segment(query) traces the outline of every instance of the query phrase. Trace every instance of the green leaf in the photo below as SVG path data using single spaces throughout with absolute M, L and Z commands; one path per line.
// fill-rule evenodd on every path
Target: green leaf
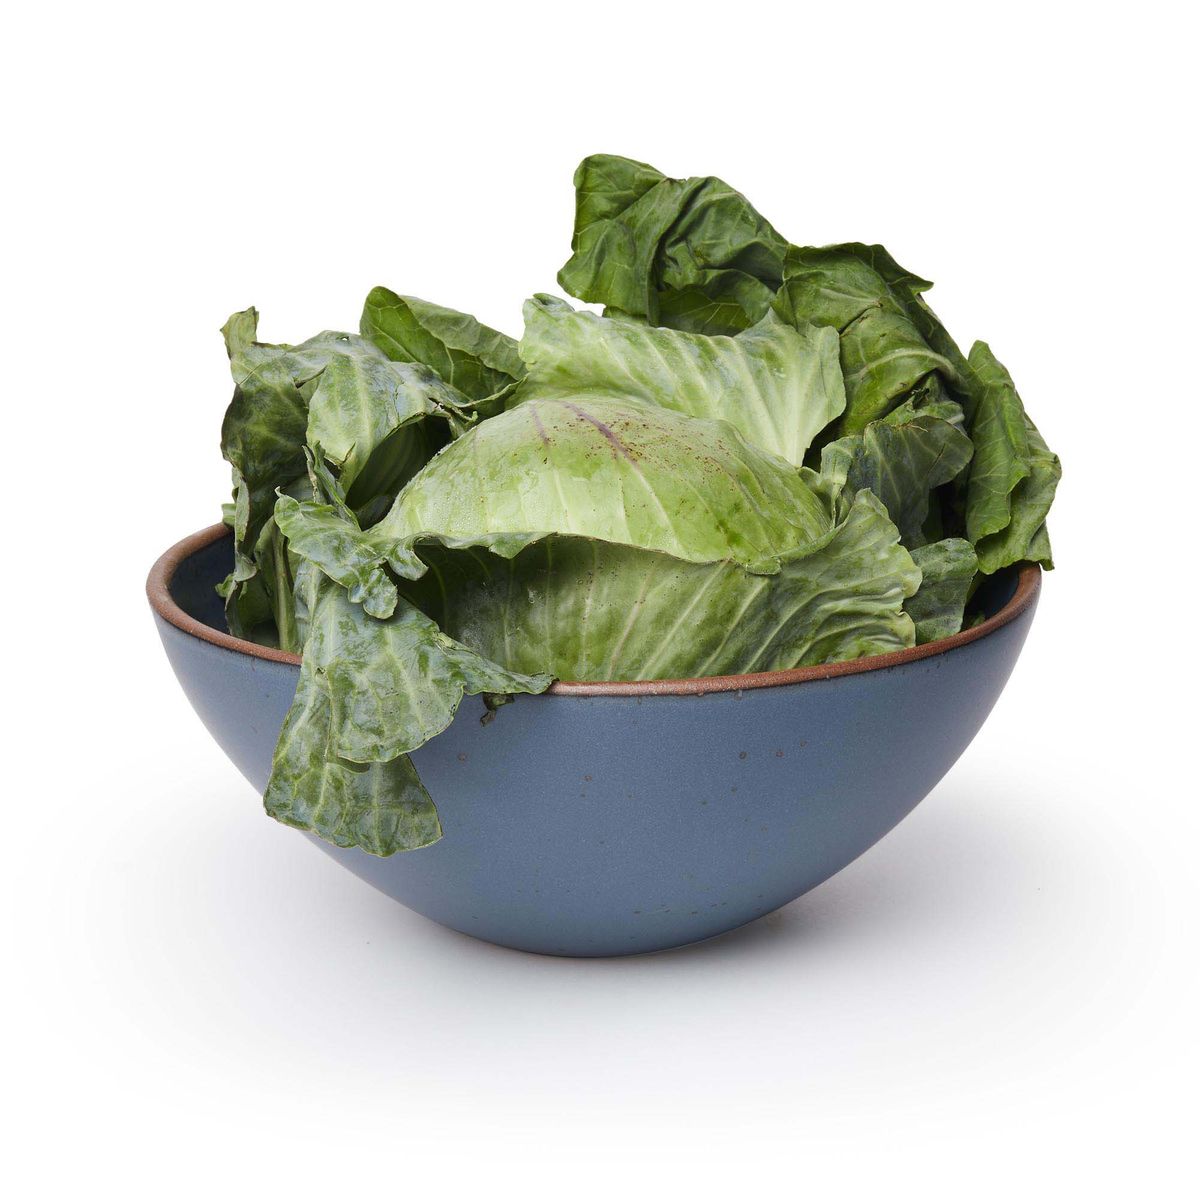
M 298 652 L 303 642 L 296 627 L 292 560 L 284 533 L 272 518 L 265 526 L 255 553 L 257 571 L 253 581 L 263 586 L 270 608 L 270 618 L 274 626 L 276 644 L 280 649 L 291 652 Z
M 1052 504 L 1061 473 L 1060 459 L 1049 448 L 1032 422 L 1026 417 L 1029 451 L 1029 474 L 1016 485 L 1011 496 L 1011 520 L 1004 529 L 981 539 L 976 545 L 981 570 L 988 574 L 1018 562 L 1037 562 L 1047 569 L 1053 569 L 1054 564 L 1045 518 Z
M 891 424 L 901 423 L 909 419 L 910 414 L 914 412 L 940 418 L 950 423 L 957 429 L 965 431 L 965 416 L 963 408 L 959 401 L 952 398 L 940 375 L 935 373 L 924 377 L 901 405 L 882 419 Z
M 483 401 L 514 383 L 524 373 L 514 339 L 483 325 L 470 316 L 414 297 L 400 295 L 378 286 L 368 294 L 361 319 L 360 332 L 393 361 L 421 363 L 435 371 L 440 378 L 472 401 Z
M 508 671 L 443 634 L 430 619 L 405 602 L 386 621 L 370 617 L 320 571 L 306 574 L 308 618 L 300 684 L 278 744 L 266 796 L 267 812 L 287 823 L 311 830 L 342 846 L 356 846 L 381 856 L 425 845 L 441 836 L 434 807 L 406 755 L 448 727 L 464 694 L 541 692 L 552 682 L 549 676 L 530 676 Z
M 442 451 L 406 487 L 387 516 L 370 533 L 384 545 L 431 536 L 465 545 L 480 544 L 508 557 L 543 536 L 555 533 L 582 536 L 658 551 L 691 562 L 731 560 L 758 572 L 773 572 L 780 552 L 813 543 L 827 533 L 832 520 L 825 504 L 787 463 L 750 445 L 730 424 L 685 416 L 635 400 L 603 398 L 547 399 L 531 394 L 515 408 L 480 425 Z
M 938 323 L 918 295 L 931 284 L 900 269 L 882 247 L 854 243 L 820 248 L 789 246 L 783 283 L 773 305 L 782 318 L 793 324 L 808 322 L 837 329 L 841 339 L 841 358 L 847 397 L 847 409 L 836 429 L 840 435 L 857 433 L 895 408 L 930 372 L 940 371 L 952 382 L 959 380 L 959 369 L 952 357 L 931 347 L 923 333 Z
M 240 353 L 250 347 L 257 339 L 257 327 L 259 315 L 257 310 L 254 306 L 231 315 L 221 329 L 228 357 L 232 360 Z
M 317 379 L 333 358 L 343 356 L 383 359 L 383 355 L 363 339 L 345 333 L 325 332 L 297 346 L 269 345 L 247 339 L 256 326 L 257 314 L 252 310 L 232 316 L 224 329 L 236 391 L 222 425 L 222 450 L 246 487 L 244 543 L 252 544 L 273 511 L 275 492 L 305 475 L 304 451 L 310 399 L 317 387 Z
M 359 763 L 340 758 L 336 751 L 333 701 L 326 681 L 313 660 L 303 659 L 296 696 L 284 724 L 274 752 L 272 772 L 263 800 L 267 814 L 283 823 L 313 833 L 342 848 L 356 847 L 381 856 L 425 846 L 437 841 L 442 833 L 435 807 L 406 754 L 384 762 Z M 310 595 L 319 612 L 336 592 L 334 584 L 320 584 L 323 596 Z M 310 571 L 310 580 L 317 585 L 320 575 Z
M 1061 465 L 1027 415 L 1009 375 L 985 343 L 976 342 L 969 355 L 974 416 L 970 433 L 976 449 L 967 490 L 966 520 L 968 537 L 975 545 L 982 571 L 988 574 L 1018 561 L 1038 561 L 1049 567 L 1053 565 L 1044 522 L 1061 476 Z
M 754 575 L 733 563 L 688 563 L 665 554 L 579 537 L 550 536 L 507 560 L 483 550 L 424 545 L 421 552 L 431 568 L 421 579 L 401 586 L 454 638 L 519 671 L 545 673 L 573 680 L 656 679 L 781 669 L 893 651 L 914 644 L 914 630 L 902 607 L 921 579 L 877 500 L 865 491 L 851 506 L 845 520 L 813 544 L 782 554 L 778 574 Z
M 287 534 L 292 553 L 317 567 L 348 590 L 353 603 L 364 603 L 369 614 L 382 618 L 392 614 L 397 596 L 387 568 L 404 577 L 417 577 L 426 569 L 407 542 L 389 539 L 372 530 L 364 532 L 356 512 L 350 508 L 339 481 L 330 470 L 321 447 L 317 445 L 306 451 L 312 494 L 297 502 L 295 497 L 280 496 L 275 520 Z
M 264 796 L 264 811 L 279 822 L 312 833 L 342 848 L 358 848 L 380 857 L 424 847 L 441 839 L 442 831 L 435 806 L 407 755 L 384 763 L 359 764 L 323 755 L 329 728 L 329 703 L 327 695 L 302 675 L 297 699 L 285 723 L 275 750 L 272 775 Z
M 294 488 L 305 480 L 307 443 L 320 444 L 340 469 L 341 489 L 355 508 L 365 511 L 382 496 L 385 505 L 449 435 L 436 436 L 425 427 L 427 416 L 465 425 L 475 420 L 474 405 L 425 366 L 390 362 L 376 346 L 355 335 L 327 331 L 298 346 L 257 343 L 257 312 L 252 309 L 233 315 L 223 329 L 236 389 L 222 426 L 222 449 L 233 466 L 235 499 L 233 515 L 235 568 L 225 590 L 227 618 L 232 632 L 261 641 L 270 638 L 260 619 L 264 602 L 273 609 L 281 643 L 290 649 L 283 576 L 273 567 L 276 578 L 252 589 L 250 585 L 265 561 L 279 560 L 274 547 L 265 559 L 257 544 L 272 519 L 277 491 Z M 386 603 L 386 596 L 374 587 L 375 603 Z
M 867 246 L 855 243 L 855 249 L 870 262 L 874 269 L 888 285 L 891 295 L 897 299 L 921 336 L 932 350 L 950 363 L 951 370 L 946 377 L 960 392 L 968 371 L 967 360 L 922 295 L 933 287 L 932 283 L 901 267 L 881 245 Z
M 952 635 L 962 628 L 964 611 L 978 567 L 975 551 L 967 541 L 955 537 L 913 549 L 912 558 L 921 573 L 921 587 L 905 606 L 915 625 L 917 643 L 921 644 Z
M 406 602 L 386 621 L 369 617 L 339 589 L 323 582 L 310 622 L 305 654 L 331 696 L 333 722 L 332 748 L 338 757 L 360 762 L 386 761 L 420 747 L 449 725 L 464 694 L 543 692 L 552 681 L 550 676 L 509 671 L 445 635 L 432 620 Z
M 321 373 L 309 405 L 305 439 L 309 446 L 320 445 L 326 457 L 337 466 L 342 489 L 349 493 L 373 456 L 386 441 L 393 440 L 391 462 L 402 461 L 404 465 L 387 473 L 386 485 L 396 491 L 424 463 L 426 445 L 416 426 L 426 417 L 469 419 L 469 401 L 428 367 L 421 364 L 394 362 L 372 355 L 340 355 L 333 358 Z M 378 492 L 373 487 L 363 501 Z
M 962 413 L 953 402 L 942 401 L 934 408 L 918 409 L 909 401 L 883 420 L 870 423 L 862 433 L 827 444 L 822 451 L 821 473 L 843 485 L 851 495 L 863 488 L 870 489 L 881 501 L 900 531 L 903 543 L 912 549 L 926 542 L 925 530 L 934 490 L 956 478 L 972 457 L 972 441 L 958 428 Z M 949 420 L 934 413 L 940 412 L 953 419 Z
M 519 348 L 530 372 L 513 400 L 531 395 L 542 398 L 612 397 L 639 400 L 691 416 L 729 421 L 748 441 L 799 466 L 815 434 L 842 412 L 845 404 L 836 331 L 806 326 L 799 330 L 768 313 L 756 326 L 733 337 L 694 334 L 622 320 L 606 319 L 545 295 L 525 302 L 526 329 Z
M 350 355 L 384 358 L 379 351 L 356 336 L 328 331 L 298 346 L 270 345 L 256 342 L 258 313 L 253 308 L 233 315 L 222 329 L 236 388 L 222 425 L 222 452 L 233 468 L 235 568 L 226 591 L 226 614 L 232 633 L 261 640 L 264 635 L 248 623 L 257 611 L 259 600 L 241 596 L 259 570 L 262 558 L 256 546 L 272 515 L 277 492 L 305 479 L 305 438 L 309 403 L 319 375 L 333 358 Z
M 578 298 L 648 319 L 652 325 L 666 325 L 699 333 L 732 334 L 756 324 L 766 312 L 779 285 L 786 243 L 740 194 L 714 176 L 672 180 L 646 164 L 612 155 L 594 155 L 582 161 L 575 174 L 576 212 L 571 258 L 559 272 L 559 284 Z
M 286 538 L 292 551 L 316 565 L 330 578 L 346 588 L 353 603 L 362 605 L 370 616 L 385 618 L 392 614 L 398 604 L 396 585 L 387 574 L 385 557 L 365 540 L 351 514 L 333 505 L 310 501 L 299 501 L 282 494 L 276 503 L 275 522 Z
M 285 539 L 272 518 L 267 520 L 249 553 L 235 539 L 234 570 L 216 590 L 224 598 L 227 624 L 233 635 L 294 652 L 300 648 L 295 626 L 291 564 Z M 244 501 L 245 488 L 238 488 L 237 493 Z M 241 519 L 235 514 L 234 522 L 235 532 Z

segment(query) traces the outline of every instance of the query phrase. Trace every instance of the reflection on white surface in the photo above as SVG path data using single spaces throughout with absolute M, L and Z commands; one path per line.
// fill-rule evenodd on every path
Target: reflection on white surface
M 88 915 L 96 969 L 107 979 L 113 1033 L 148 1051 L 167 1045 L 178 1069 L 268 1079 L 282 1089 L 353 1077 L 357 1088 L 398 1102 L 470 1100 L 482 1107 L 580 1103 L 618 1109 L 625 1098 L 703 1114 L 713 1080 L 742 1113 L 770 1110 L 799 1089 L 839 1090 L 856 1077 L 869 1087 L 868 1108 L 904 1101 L 914 1069 L 968 1092 L 979 1085 L 977 1057 L 993 1036 L 1035 1075 L 1049 1036 L 1060 1044 L 1088 1031 L 1071 1023 L 1106 978 L 1103 948 L 1073 935 L 1085 907 L 1107 889 L 1101 855 L 1083 834 L 1056 830 L 1044 798 L 1006 799 L 967 771 L 957 773 L 890 837 L 832 881 L 772 916 L 710 942 L 657 955 L 607 960 L 555 959 L 505 950 L 436 926 L 374 891 L 290 833 L 257 815 L 255 796 L 217 762 L 146 829 L 140 855 L 125 841 L 129 883 L 114 911 Z

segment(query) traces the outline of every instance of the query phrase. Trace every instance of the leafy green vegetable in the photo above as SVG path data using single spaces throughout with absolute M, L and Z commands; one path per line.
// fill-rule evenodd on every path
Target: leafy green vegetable
M 366 300 L 360 326 L 362 334 L 392 361 L 424 364 L 469 400 L 482 401 L 519 380 L 524 371 L 514 340 L 477 322 L 474 317 L 412 297 L 398 295 L 382 287 L 373 288 Z
M 658 551 L 691 562 L 731 561 L 756 574 L 775 573 L 781 552 L 815 541 L 829 529 L 830 517 L 817 496 L 788 464 L 751 446 L 728 423 L 691 418 L 635 399 L 545 399 L 531 393 L 519 406 L 485 422 L 437 455 L 398 497 L 392 511 L 371 531 L 384 553 L 394 555 L 396 544 L 432 537 L 461 546 L 481 545 L 507 558 L 549 533 L 576 535 Z
M 339 616 L 354 621 L 356 612 L 316 570 L 307 571 L 297 594 L 304 597 L 305 627 L 309 629 L 296 697 L 285 721 L 274 755 L 273 770 L 264 799 L 267 814 L 286 824 L 315 833 L 338 846 L 359 848 L 381 855 L 422 847 L 440 839 L 441 829 L 433 803 L 406 754 L 383 761 L 362 763 L 339 756 L 333 692 L 326 680 L 323 663 L 338 652 L 337 626 Z
M 238 497 L 234 532 L 240 529 L 239 542 L 252 544 L 272 513 L 276 491 L 304 475 L 309 403 L 321 374 L 335 356 L 384 359 L 381 353 L 364 340 L 347 334 L 326 332 L 297 346 L 263 344 L 256 341 L 257 313 L 252 309 L 233 315 L 223 329 L 236 389 L 222 426 L 222 450 L 237 474 Z
M 835 331 L 808 327 L 799 330 L 768 313 L 757 325 L 735 336 L 706 336 L 600 317 L 590 312 L 577 312 L 560 300 L 539 295 L 525 305 L 526 330 L 519 349 L 528 366 L 528 376 L 510 403 L 529 397 L 608 397 L 637 399 L 695 417 L 726 419 L 750 442 L 800 466 L 814 437 L 844 409 L 845 395 L 838 361 L 839 343 Z
M 906 610 L 914 622 L 917 643 L 921 644 L 952 635 L 962 629 L 964 611 L 978 567 L 975 551 L 967 541 L 956 537 L 917 547 L 912 552 L 912 558 L 921 575 L 921 584 L 916 594 L 907 601 Z
M 300 502 L 288 496 L 281 496 L 276 506 L 275 523 L 288 541 L 293 552 L 306 559 L 347 590 L 351 602 L 363 605 L 369 615 L 383 619 L 391 616 L 396 607 L 398 596 L 396 585 L 387 573 L 385 558 L 373 550 L 362 536 L 359 526 L 345 507 L 311 501 Z
M 575 175 L 577 202 L 572 257 L 559 273 L 559 283 L 572 295 L 660 324 L 707 334 L 731 334 L 754 325 L 765 314 L 780 283 L 786 243 L 740 194 L 715 177 L 672 180 L 647 165 L 612 155 L 594 155 L 582 161 Z
M 760 669 L 876 653 L 912 644 L 914 633 L 901 605 L 920 580 L 879 502 L 865 492 L 840 522 L 788 464 L 753 449 L 726 424 L 683 417 L 631 401 L 562 401 L 531 398 L 503 417 L 486 422 L 440 456 L 408 487 L 374 535 L 416 545 L 433 576 L 402 587 L 448 631 L 484 654 L 519 670 L 576 678 L 660 677 Z M 540 489 L 526 488 L 516 506 L 497 506 L 493 482 L 510 472 L 529 478 L 537 471 Z M 695 477 L 681 476 L 672 464 L 700 463 Z
M 955 479 L 970 460 L 973 444 L 952 418 L 957 406 L 940 406 L 941 416 L 933 409 L 916 409 L 910 400 L 883 420 L 871 422 L 861 433 L 825 445 L 821 461 L 821 473 L 840 482 L 853 493 L 866 487 L 877 495 L 900 532 L 903 543 L 911 549 L 923 545 L 934 489 Z
M 308 446 L 320 445 L 329 461 L 337 466 L 342 488 L 352 496 L 355 484 L 383 445 L 389 443 L 389 464 L 383 485 L 394 494 L 427 459 L 419 442 L 421 419 L 432 416 L 464 422 L 472 419 L 462 394 L 443 382 L 437 374 L 423 365 L 388 361 L 368 355 L 340 355 L 333 358 L 321 373 L 309 406 L 306 435 Z
M 477 419 L 473 404 L 425 365 L 392 362 L 370 342 L 351 334 L 326 332 L 296 347 L 257 343 L 257 311 L 250 309 L 233 315 L 223 329 L 236 389 L 222 428 L 222 450 L 233 468 L 235 565 L 223 588 L 230 628 L 243 636 L 264 637 L 260 627 L 269 614 L 274 617 L 279 645 L 292 650 L 285 607 L 291 590 L 287 564 L 271 528 L 278 491 L 303 494 L 309 448 L 319 446 L 338 471 L 347 502 L 365 515 L 375 515 L 381 500 L 385 511 L 397 491 L 453 433 L 463 430 Z
M 574 679 L 660 679 L 780 669 L 889 652 L 914 644 L 914 627 L 900 605 L 921 579 L 877 500 L 865 491 L 852 505 L 845 519 L 815 542 L 781 554 L 776 575 L 755 575 L 728 561 L 695 564 L 663 553 L 581 537 L 550 536 L 506 559 L 479 549 L 465 551 L 425 545 L 420 552 L 431 569 L 419 582 L 403 584 L 405 592 L 454 637 L 521 671 Z
M 934 350 L 923 336 L 911 312 L 916 293 L 932 285 L 916 277 L 900 274 L 905 283 L 891 282 L 876 268 L 886 262 L 892 275 L 900 271 L 881 247 L 853 244 L 822 248 L 789 247 L 784 282 L 775 302 L 776 311 L 786 320 L 832 326 L 839 332 L 848 405 L 838 427 L 841 434 L 860 432 L 870 422 L 888 414 L 928 373 L 942 371 L 953 381 L 959 374 L 952 360 Z
M 406 602 L 385 620 L 371 618 L 318 570 L 306 573 L 307 637 L 297 697 L 277 744 L 266 800 L 268 812 L 289 824 L 318 833 L 341 846 L 358 845 L 376 854 L 425 845 L 441 836 L 435 810 L 406 755 L 448 726 L 464 694 L 541 692 L 550 684 L 549 676 L 533 677 L 507 671 L 447 637 L 432 621 Z
M 1051 565 L 1046 519 L 1061 471 L 1003 368 L 981 342 L 964 357 L 924 299 L 931 284 L 901 267 L 882 247 L 856 243 L 820 248 L 789 245 L 741 195 L 714 177 L 671 179 L 643 163 L 600 154 L 579 165 L 572 255 L 558 279 L 577 298 L 606 306 L 603 316 L 542 294 L 528 301 L 519 343 L 462 313 L 378 287 L 366 298 L 359 335 L 327 332 L 297 346 L 260 344 L 254 309 L 234 314 L 223 330 L 236 388 L 221 433 L 235 488 L 224 517 L 234 531 L 234 569 L 221 588 L 231 631 L 303 653 L 299 688 L 277 746 L 265 803 L 270 815 L 341 845 L 383 855 L 427 845 L 442 835 L 435 806 L 408 757 L 452 722 L 464 695 L 483 695 L 490 714 L 516 695 L 544 691 L 553 680 L 659 679 L 775 670 L 886 653 L 957 633 L 980 576 L 1026 560 Z
M 1024 559 L 1052 566 L 1049 541 L 1043 526 L 1061 476 L 1061 465 L 1027 415 L 1009 375 L 985 343 L 976 342 L 969 356 L 975 406 L 975 418 L 972 434 L 977 452 L 968 487 L 966 513 L 967 534 L 976 546 L 982 571 L 989 573 Z

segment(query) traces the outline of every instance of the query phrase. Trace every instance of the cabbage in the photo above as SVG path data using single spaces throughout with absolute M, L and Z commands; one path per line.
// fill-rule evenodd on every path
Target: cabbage
M 1051 562 L 1044 522 L 1060 472 L 1003 369 L 981 342 L 963 357 L 922 299 L 930 284 L 902 270 L 880 246 L 792 247 L 737 193 L 717 179 L 671 180 L 643 164 L 597 155 L 579 167 L 574 252 L 559 279 L 578 298 L 606 306 L 599 314 L 544 294 L 527 301 L 520 342 L 451 309 L 376 287 L 367 298 L 359 335 L 329 332 L 294 347 L 257 343 L 255 311 L 234 314 L 224 329 L 236 387 L 222 439 L 234 476 L 234 571 L 221 587 L 233 632 L 304 653 L 297 695 L 278 742 L 265 802 L 270 815 L 336 843 L 382 855 L 427 845 L 442 835 L 435 807 L 407 756 L 447 727 L 465 695 L 483 695 L 491 706 L 516 694 L 542 692 L 556 678 L 586 681 L 677 678 L 783 669 L 887 653 L 958 631 L 980 575 L 1020 561 Z

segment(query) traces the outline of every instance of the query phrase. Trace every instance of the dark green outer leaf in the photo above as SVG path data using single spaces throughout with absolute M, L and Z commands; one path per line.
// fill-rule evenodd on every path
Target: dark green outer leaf
M 370 616 L 386 618 L 394 612 L 397 602 L 396 586 L 387 574 L 385 558 L 368 546 L 356 523 L 342 510 L 332 505 L 313 502 L 299 502 L 289 496 L 281 496 L 276 504 L 275 522 L 287 538 L 292 551 L 311 562 L 347 590 L 351 601 L 362 605 Z
M 1011 563 L 1028 560 L 1052 566 L 1048 537 L 1043 526 L 1061 476 L 1060 460 L 1051 452 L 1027 414 L 1008 373 L 983 342 L 975 343 L 969 357 L 974 407 L 971 435 L 976 449 L 968 486 L 966 514 L 967 532 L 979 555 L 980 569 L 989 574 Z
M 336 846 L 351 847 L 384 857 L 402 850 L 419 850 L 443 836 L 438 813 L 407 754 L 386 762 L 354 763 L 323 756 L 323 737 L 329 725 L 329 701 L 324 692 L 304 682 L 276 746 L 274 770 L 262 801 L 267 814 L 284 824 L 315 834 Z
M 699 333 L 733 333 L 757 323 L 765 315 L 782 280 L 782 261 L 787 244 L 739 193 L 715 177 L 702 179 L 661 245 L 658 263 L 658 319 L 662 324 Z M 733 304 L 741 309 L 741 315 L 728 315 Z
M 867 424 L 886 415 L 931 372 L 939 371 L 956 382 L 960 371 L 951 359 L 931 348 L 914 318 L 914 310 L 920 306 L 922 324 L 933 315 L 919 303 L 919 290 L 930 284 L 900 270 L 882 247 L 850 244 L 820 248 L 791 246 L 787 251 L 784 282 L 775 300 L 775 310 L 789 323 L 830 325 L 839 331 L 848 407 L 836 430 L 841 435 L 861 432 Z M 876 267 L 886 264 L 897 280 L 892 284 Z
M 328 753 L 332 721 L 329 695 L 302 666 L 301 682 L 275 750 L 272 775 L 263 800 L 266 813 L 282 823 L 313 833 L 342 848 L 356 847 L 379 856 L 420 848 L 440 840 L 442 832 L 435 807 L 407 754 L 386 762 L 363 764 L 346 761 Z
M 408 757 L 404 754 L 385 762 L 357 763 L 338 757 L 333 697 L 317 658 L 305 653 L 297 693 L 274 751 L 272 774 L 263 800 L 267 813 L 281 822 L 314 833 L 339 847 L 355 847 L 382 856 L 431 844 L 442 836 L 436 810 Z M 329 620 L 327 605 L 338 602 L 341 590 L 310 569 L 297 580 L 298 592 L 305 597 L 300 607 L 307 627 L 310 609 L 322 637 Z
M 899 301 L 921 336 L 931 349 L 950 363 L 952 370 L 947 377 L 961 393 L 968 371 L 967 359 L 924 299 L 923 293 L 932 288 L 932 284 L 900 266 L 881 245 L 865 246 L 861 244 L 851 244 L 866 259 L 887 283 L 891 292 Z
M 318 377 L 334 356 L 383 357 L 378 350 L 357 336 L 327 331 L 298 346 L 273 346 L 245 340 L 257 318 L 253 310 L 232 316 L 225 329 L 227 343 L 234 351 L 230 362 L 236 391 L 223 421 L 222 450 L 228 461 L 236 468 L 247 490 L 245 528 L 240 540 L 251 545 L 273 510 L 276 491 L 305 475 L 304 449 L 309 405 Z
M 373 355 L 334 356 L 320 375 L 308 409 L 306 439 L 309 446 L 320 445 L 326 457 L 338 467 L 341 486 L 348 493 L 382 443 L 428 416 L 465 419 L 469 406 L 462 394 L 444 382 L 432 369 L 422 364 L 395 362 Z M 408 444 L 393 447 L 416 469 L 421 459 L 408 453 Z M 423 447 L 423 439 L 410 428 L 407 438 Z
M 913 549 L 912 558 L 922 575 L 920 589 L 904 605 L 915 625 L 917 643 L 921 644 L 954 634 L 962 628 L 964 610 L 978 566 L 974 549 L 963 539 L 952 538 Z
M 576 215 L 571 258 L 559 273 L 559 282 L 571 295 L 662 324 L 695 332 L 733 334 L 756 323 L 764 315 L 781 280 L 785 242 L 740 194 L 715 177 L 672 180 L 646 164 L 608 154 L 586 158 L 575 172 Z
M 409 296 L 402 296 L 380 286 L 372 289 L 365 303 L 360 326 L 362 334 L 394 361 L 423 363 L 471 401 L 483 401 L 512 384 L 525 373 L 513 339 L 482 324 L 469 315 Z
M 252 309 L 233 315 L 223 330 L 235 381 L 235 395 L 223 423 L 223 449 L 234 470 L 235 569 L 225 589 L 228 624 L 236 635 L 274 641 L 262 619 L 264 603 L 273 610 L 281 644 L 290 649 L 289 619 L 284 607 L 285 580 L 271 564 L 279 558 L 274 548 L 262 551 L 257 544 L 270 525 L 277 492 L 304 483 L 306 444 L 320 445 L 340 470 L 339 494 L 364 513 L 379 512 L 382 489 L 385 505 L 450 434 L 433 435 L 425 426 L 427 416 L 463 426 L 475 421 L 474 405 L 424 365 L 391 362 L 371 343 L 355 335 L 327 332 L 297 347 L 256 343 L 257 313 Z M 387 604 L 387 589 L 377 576 L 359 579 L 357 593 L 382 610 Z M 252 588 L 251 583 L 263 568 L 272 576 Z
M 1012 494 L 1018 483 L 1031 473 L 1029 438 L 1023 406 L 1008 374 L 982 342 L 972 349 L 975 413 L 971 431 L 976 450 L 968 496 L 967 529 L 970 540 L 976 542 L 1007 527 L 1011 519 Z
M 235 534 L 234 571 L 217 589 L 226 602 L 226 620 L 230 631 L 236 636 L 292 652 L 299 651 L 300 645 L 293 613 L 292 572 L 285 539 L 273 519 L 269 519 L 262 529 L 252 550 L 248 553 L 239 545 Z M 235 493 L 244 500 L 246 490 L 240 487 Z M 235 529 L 240 521 L 235 514 Z
M 257 329 L 259 314 L 254 306 L 231 315 L 221 330 L 228 356 L 231 361 L 240 353 L 257 341 Z
M 1026 416 L 1029 445 L 1030 474 L 1016 485 L 1012 493 L 1010 522 L 1003 530 L 981 539 L 976 545 L 981 570 L 989 574 L 1018 562 L 1036 562 L 1051 570 L 1054 564 L 1045 518 L 1051 506 L 1061 474 L 1060 461 L 1047 445 L 1032 421 Z
M 573 255 L 557 275 L 563 289 L 583 300 L 598 303 L 656 322 L 657 298 L 652 274 L 661 241 L 680 213 L 695 183 L 671 180 L 647 164 L 611 155 L 594 155 L 583 160 L 575 172 L 576 213 L 572 244 Z
M 376 620 L 350 601 L 343 590 L 323 580 L 310 623 L 304 656 L 328 693 L 332 706 L 332 748 L 338 757 L 358 762 L 384 762 L 418 748 L 448 727 L 464 694 L 544 692 L 551 677 L 508 671 L 448 637 L 429 618 L 408 603 L 401 603 L 390 619 Z
M 328 331 L 296 347 L 257 343 L 257 311 L 251 309 L 232 315 L 223 330 L 236 390 L 222 425 L 222 451 L 234 469 L 234 571 L 224 590 L 228 625 L 234 634 L 260 641 L 276 641 L 290 649 L 284 578 L 273 565 L 279 558 L 275 548 L 262 549 L 258 544 L 272 517 L 277 492 L 303 482 L 305 475 L 305 439 L 309 402 L 322 372 L 333 359 L 366 356 L 384 362 L 381 352 L 356 336 Z M 264 600 L 272 604 L 279 632 L 273 637 L 259 618 Z M 268 569 L 272 578 L 251 586 L 260 569 Z
M 732 335 L 752 327 L 751 313 L 761 312 L 763 306 L 755 302 L 748 310 L 732 291 L 728 295 L 717 292 L 715 282 L 710 296 L 697 288 L 660 293 L 658 299 L 657 326 L 710 335 Z M 605 316 L 620 314 L 620 310 L 606 307 Z
M 935 409 L 917 410 L 910 402 L 893 411 L 885 420 L 870 423 L 862 434 L 843 438 L 824 446 L 821 462 L 822 474 L 842 482 L 851 496 L 866 487 L 878 496 L 900 531 L 903 544 L 911 548 L 923 545 L 933 490 L 955 479 L 971 459 L 972 443 L 955 422 L 933 414 L 937 411 L 962 415 L 953 402 L 941 401 Z
M 443 634 L 430 619 L 405 602 L 388 620 L 373 619 L 320 571 L 307 569 L 303 574 L 306 637 L 298 692 L 279 739 L 265 799 L 268 813 L 289 824 L 312 831 L 340 846 L 356 846 L 380 856 L 425 845 L 441 836 L 435 809 L 406 755 L 447 728 L 464 694 L 541 692 L 552 682 L 548 676 L 529 676 L 505 670 Z

